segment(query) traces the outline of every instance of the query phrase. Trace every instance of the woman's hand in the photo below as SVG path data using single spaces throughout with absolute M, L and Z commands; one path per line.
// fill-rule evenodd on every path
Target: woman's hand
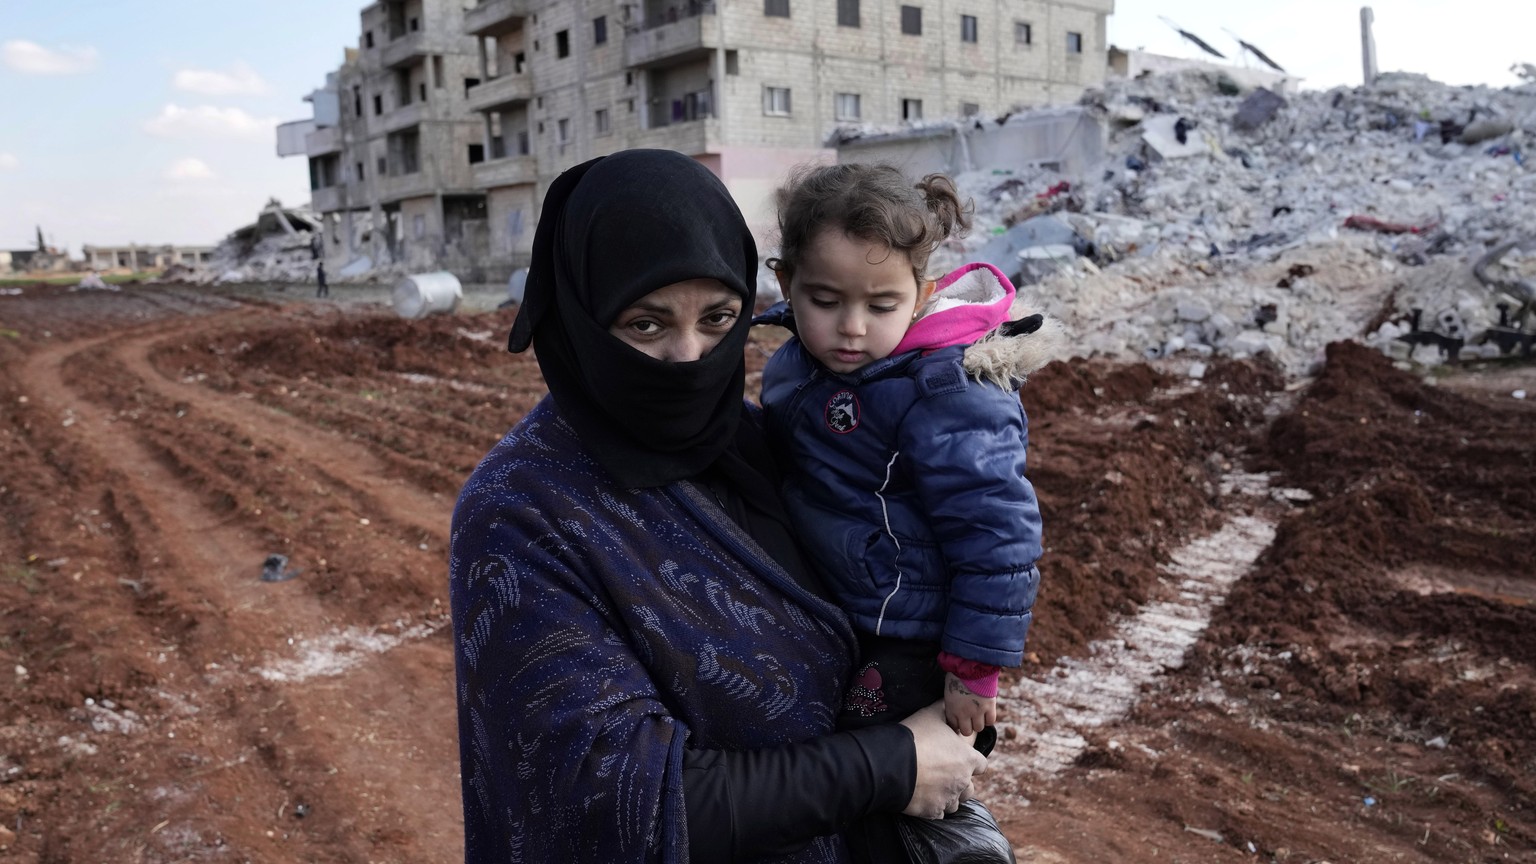
M 974 736 L 961 736 L 948 726 L 944 718 L 944 703 L 939 701 L 900 721 L 913 735 L 917 764 L 917 775 L 913 795 L 903 813 L 910 816 L 935 819 L 958 809 L 960 802 L 973 796 L 973 776 L 985 770 L 987 758 L 973 748 Z

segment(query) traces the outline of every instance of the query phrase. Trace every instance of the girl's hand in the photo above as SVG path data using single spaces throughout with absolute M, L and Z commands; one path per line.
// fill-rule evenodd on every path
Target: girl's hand
M 980 733 L 986 726 L 995 725 L 997 718 L 996 697 L 990 698 L 975 695 L 955 674 L 946 672 L 943 703 L 945 720 L 951 728 L 962 735 L 974 735 Z

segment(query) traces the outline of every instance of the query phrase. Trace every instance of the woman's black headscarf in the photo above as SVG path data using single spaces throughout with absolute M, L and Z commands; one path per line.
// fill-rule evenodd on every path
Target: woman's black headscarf
M 756 293 L 757 248 L 734 201 L 718 178 L 696 160 L 671 150 L 630 150 L 592 160 L 562 173 L 549 188 L 537 226 L 523 304 L 509 338 L 509 351 L 520 352 L 533 343 L 541 369 L 562 417 L 576 430 L 588 452 L 625 487 L 648 487 L 694 477 L 712 466 L 730 469 L 742 460 L 737 440 L 742 415 L 745 366 L 743 354 Z M 619 313 L 646 295 L 669 284 L 697 278 L 715 278 L 742 298 L 742 313 L 724 339 L 697 362 L 673 363 L 651 358 L 607 332 Z

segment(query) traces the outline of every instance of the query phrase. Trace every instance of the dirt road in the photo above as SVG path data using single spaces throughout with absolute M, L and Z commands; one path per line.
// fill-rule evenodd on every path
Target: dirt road
M 481 455 L 544 391 L 535 362 L 503 351 L 510 311 L 402 322 L 377 305 L 296 302 L 141 285 L 115 294 L 37 287 L 0 301 L 0 678 L 0 857 L 17 861 L 451 862 L 461 858 L 451 651 L 445 613 L 447 520 L 457 488 Z M 1023 861 L 1536 861 L 1536 638 L 1536 407 L 1509 394 L 1536 381 L 1528 365 L 1427 384 L 1361 349 L 1336 345 L 1319 381 L 1293 389 L 1263 365 L 1220 363 L 1198 384 L 1141 365 L 1057 364 L 1028 384 L 1032 473 L 1045 507 L 1048 555 L 1030 662 L 1007 690 L 1005 736 L 986 789 Z M 290 579 L 262 581 L 264 561 L 284 555 Z

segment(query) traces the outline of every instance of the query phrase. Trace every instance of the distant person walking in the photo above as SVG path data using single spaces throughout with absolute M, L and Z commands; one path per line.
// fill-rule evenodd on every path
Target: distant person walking
M 329 294 L 327 278 L 323 260 L 317 266 L 317 298 L 328 298 Z

